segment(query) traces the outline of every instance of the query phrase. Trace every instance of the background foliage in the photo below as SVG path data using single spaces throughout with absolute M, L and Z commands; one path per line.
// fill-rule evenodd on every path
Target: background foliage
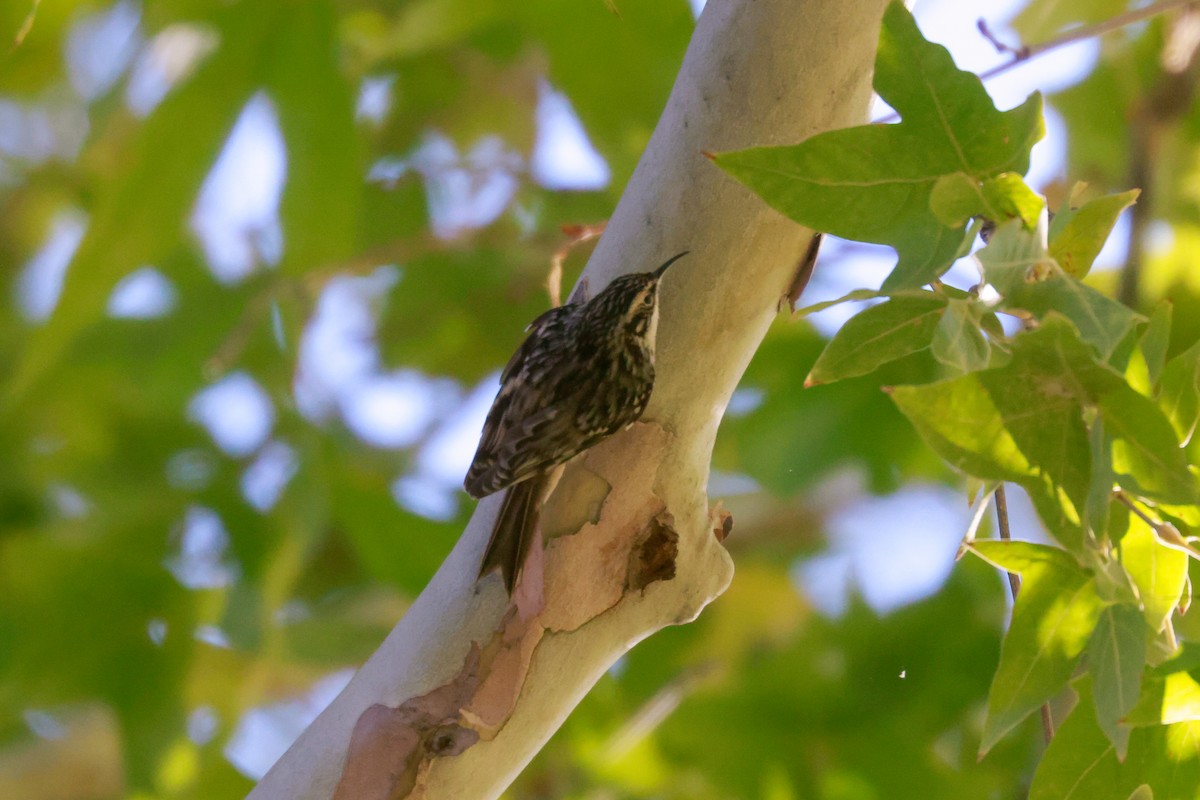
M 452 545 L 470 509 L 455 492 L 500 366 L 546 300 L 543 283 L 566 226 L 606 219 L 654 126 L 695 22 L 688 5 L 457 2 L 61 3 L 0 6 L 0 30 L 20 40 L 0 60 L 0 265 L 6 292 L 0 330 L 0 795 L 16 797 L 227 797 L 243 793 L 388 631 Z M 855 318 L 827 350 L 829 315 L 780 321 L 754 360 L 720 433 L 710 491 L 735 512 L 735 583 L 695 624 L 653 636 L 602 681 L 511 790 L 511 797 L 910 798 L 1067 796 L 1056 780 L 1098 763 L 1085 797 L 1126 789 L 1124 767 L 1098 756 L 1125 737 L 1128 766 L 1194 769 L 1195 715 L 1163 720 L 1163 707 L 1192 709 L 1194 654 L 1156 651 L 1152 635 L 1177 605 L 1188 566 L 1121 509 L 1090 498 L 1111 474 L 1071 474 L 1072 465 L 1104 462 L 1137 479 L 1139 494 L 1165 507 L 1193 502 L 1185 463 L 1146 467 L 1122 442 L 1176 442 L 1196 414 L 1193 343 L 1200 335 L 1193 249 L 1200 245 L 1194 52 L 1178 19 L 1161 18 L 1107 35 L 1077 82 L 1045 97 L 1069 144 L 1060 179 L 1034 187 L 1061 208 L 1075 180 L 1089 181 L 1087 198 L 1143 189 L 1118 232 L 1123 268 L 1084 275 L 1095 236 L 1131 198 L 1108 201 L 1075 239 L 1060 216 L 1047 253 L 1037 251 L 1038 196 L 1002 174 L 1022 172 L 1040 126 L 1037 101 L 1002 116 L 971 95 L 991 136 L 962 171 L 931 153 L 921 174 L 936 177 L 904 226 L 850 230 L 880 220 L 844 209 L 811 223 L 848 237 L 897 245 L 902 267 L 888 282 L 899 295 Z M 987 703 L 1009 614 L 1005 585 L 980 558 L 950 563 L 969 519 L 962 471 L 1025 486 L 1043 519 L 1053 505 L 1039 472 L 953 438 L 919 422 L 944 415 L 946 397 L 921 385 L 1046 408 L 1047 400 L 1009 392 L 1065 340 L 1085 367 L 1119 357 L 1126 392 L 1096 378 L 1025 434 L 1074 431 L 1064 450 L 1041 453 L 1079 509 L 1111 515 L 1104 528 L 1125 544 L 1124 568 L 1171 579 L 1158 604 L 1102 594 L 1083 610 L 1099 634 L 1068 645 L 1046 685 L 1013 696 L 1022 713 L 1049 697 L 1062 730 L 1044 759 L 1037 716 L 1001 715 Z M 991 311 L 966 292 L 980 276 L 957 266 L 938 294 L 917 289 L 955 256 L 971 214 L 1016 218 L 979 257 L 1000 293 L 1043 318 L 1043 327 L 1003 353 Z M 990 561 L 1023 568 L 1030 608 L 1053 607 L 1065 586 L 1102 586 L 1103 565 L 979 544 Z M 1122 2 L 1032 2 L 1013 23 L 1025 42 L 1046 41 L 1067 26 L 1120 14 Z M 854 244 L 834 244 L 819 265 L 815 300 L 886 278 Z M 879 87 L 903 117 L 888 148 L 931 143 L 902 70 Z M 1107 638 L 1124 654 L 1150 641 L 1139 706 L 1106 704 L 1129 680 L 1100 646 Z M 1029 288 L 1005 279 L 1003 266 L 1053 258 L 1070 274 Z M 863 326 L 925 319 L 886 349 L 852 347 Z M 1016 537 L 1046 541 L 1036 517 L 1014 488 Z M 1163 401 L 1166 427 L 1142 424 L 1147 395 Z M 1085 644 L 1089 677 L 1061 690 Z M 1154 797 L 1191 797 L 1186 772 Z M 1108 408 L 1101 440 L 1082 408 Z M 1083 560 L 1086 547 L 1057 527 L 1057 541 Z M 1174 622 L 1181 641 L 1194 635 L 1194 613 Z M 583 266 L 586 245 L 568 255 L 568 278 Z M 916 385 L 890 399 L 880 385 Z M 958 239 L 927 247 L 943 228 Z M 1129 301 L 1141 318 L 1104 298 Z

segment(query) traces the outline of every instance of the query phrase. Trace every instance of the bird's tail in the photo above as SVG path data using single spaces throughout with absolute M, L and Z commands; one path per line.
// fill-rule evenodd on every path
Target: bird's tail
M 547 483 L 547 474 L 541 473 L 514 485 L 508 489 L 485 552 L 479 574 L 480 579 L 495 568 L 500 568 L 507 591 L 511 595 L 516 582 L 523 567 L 539 521 L 540 508 Z

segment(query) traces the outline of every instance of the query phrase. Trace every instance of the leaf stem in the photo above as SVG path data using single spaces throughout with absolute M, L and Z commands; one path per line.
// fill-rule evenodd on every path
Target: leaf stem
M 1002 541 L 1011 541 L 1011 533 L 1005 488 L 1004 484 L 1000 483 L 995 490 L 994 494 L 999 536 Z M 1040 708 L 1042 727 L 1045 742 L 1048 746 L 1054 735 L 1054 726 L 1051 707 L 1047 701 Z M 1020 577 L 1016 573 L 1007 572 L 1012 598 L 1015 604 L 1021 585 Z

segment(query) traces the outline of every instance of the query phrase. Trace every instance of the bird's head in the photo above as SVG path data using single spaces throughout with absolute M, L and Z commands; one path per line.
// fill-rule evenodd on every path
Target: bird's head
M 656 269 L 649 272 L 628 274 L 616 278 L 598 295 L 588 302 L 588 313 L 609 320 L 620 320 L 620 324 L 613 327 L 627 336 L 653 338 L 656 327 L 658 312 L 658 288 L 664 273 L 676 261 L 689 252 L 685 251 L 672 257 Z

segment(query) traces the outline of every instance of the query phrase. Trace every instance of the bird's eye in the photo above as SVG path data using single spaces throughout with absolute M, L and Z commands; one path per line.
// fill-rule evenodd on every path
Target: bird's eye
M 647 293 L 643 299 L 643 304 L 647 306 L 652 305 L 654 301 L 654 297 L 653 293 Z

